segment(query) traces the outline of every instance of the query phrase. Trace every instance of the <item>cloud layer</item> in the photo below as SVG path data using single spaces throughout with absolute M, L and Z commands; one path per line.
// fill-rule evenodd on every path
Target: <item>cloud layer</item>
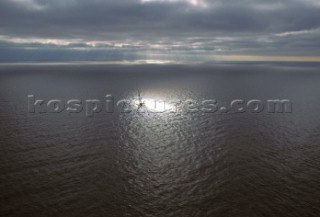
M 0 61 L 59 61 L 86 60 L 90 61 L 127 60 L 154 58 L 185 60 L 195 58 L 209 60 L 216 55 L 249 55 L 294 56 L 320 56 L 320 4 L 318 0 L 185 0 L 123 0 L 119 1 L 103 0 L 1 0 L 0 5 Z

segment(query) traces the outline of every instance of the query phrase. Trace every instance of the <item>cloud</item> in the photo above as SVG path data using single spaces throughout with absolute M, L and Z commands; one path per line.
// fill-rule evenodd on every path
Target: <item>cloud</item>
M 97 52 L 94 57 L 117 50 L 116 53 L 155 53 L 185 55 L 205 53 L 209 56 L 213 54 L 219 55 L 223 54 L 274 55 L 320 55 L 319 46 L 320 12 L 320 3 L 316 0 L 216 0 L 212 1 L 206 0 L 123 0 L 119 1 L 99 0 L 2 0 L 0 4 L 0 46 L 5 49 L 1 50 L 2 61 L 6 60 L 4 52 L 11 52 L 21 53 L 39 50 L 44 53 L 56 49 L 60 52 L 72 53 L 75 57 L 81 53 L 91 59 L 92 53 Z

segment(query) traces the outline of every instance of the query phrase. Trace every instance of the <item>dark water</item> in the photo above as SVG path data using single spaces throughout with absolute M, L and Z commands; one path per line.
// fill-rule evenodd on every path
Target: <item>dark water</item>
M 110 216 L 182 217 L 267 216 L 319 216 L 320 210 L 320 65 L 262 64 L 240 64 L 226 65 L 221 64 L 208 66 L 114 66 L 110 65 L 36 66 L 1 66 L 0 75 L 0 216 L 65 216 L 69 217 Z M 116 99 L 136 97 L 139 90 L 142 98 L 163 100 L 178 99 L 214 99 L 227 102 L 233 99 L 290 99 L 293 104 L 293 113 L 244 113 L 186 114 L 182 112 L 173 113 L 143 114 L 102 113 L 90 118 L 83 113 L 71 114 L 64 112 L 57 114 L 31 114 L 27 112 L 27 95 L 33 94 L 39 99 L 103 99 L 108 94 L 113 94 Z

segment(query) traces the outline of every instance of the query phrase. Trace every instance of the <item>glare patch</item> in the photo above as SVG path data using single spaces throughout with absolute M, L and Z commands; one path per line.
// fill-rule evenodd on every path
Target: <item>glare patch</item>
M 164 60 L 148 59 L 146 60 L 139 60 L 136 62 L 143 64 L 170 64 L 177 63 L 176 61 Z
M 207 3 L 203 0 L 141 0 L 141 3 L 155 2 L 167 2 L 171 3 L 184 2 L 189 4 L 190 5 L 197 7 L 201 7 L 205 8 L 208 7 Z
M 95 48 L 97 46 L 96 42 L 87 42 L 86 44 L 87 46 Z
M 249 61 L 247 62 L 262 61 L 281 62 L 320 62 L 320 56 L 279 56 L 255 55 L 211 55 L 211 56 L 214 60 L 221 61 Z
M 55 39 L 51 39 L 33 38 L 28 38 L 12 37 L 1 35 L 0 36 L 0 40 L 6 41 L 8 42 L 20 44 L 27 43 L 37 43 L 47 45 L 49 44 L 61 46 L 66 46 L 71 44 L 72 43 L 80 42 L 77 40 L 72 40 Z
M 292 35 L 301 35 L 305 34 L 318 33 L 320 32 L 320 28 L 316 28 L 318 29 L 307 30 L 295 31 L 286 32 L 275 34 L 277 36 L 284 37 Z
M 160 99 L 142 98 L 139 100 L 140 99 L 136 99 L 134 102 L 135 109 L 140 113 L 161 113 L 176 112 L 177 110 L 177 103 L 173 102 L 168 102 Z

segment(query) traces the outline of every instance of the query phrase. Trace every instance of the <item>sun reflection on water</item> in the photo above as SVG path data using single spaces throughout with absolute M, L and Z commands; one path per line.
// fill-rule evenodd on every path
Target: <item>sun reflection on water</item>
M 145 98 L 141 98 L 139 99 L 135 99 L 134 101 L 134 105 L 138 112 L 145 113 L 143 112 L 158 113 L 173 112 L 177 111 L 177 107 L 178 103 L 177 101 L 168 101 L 161 99 Z

